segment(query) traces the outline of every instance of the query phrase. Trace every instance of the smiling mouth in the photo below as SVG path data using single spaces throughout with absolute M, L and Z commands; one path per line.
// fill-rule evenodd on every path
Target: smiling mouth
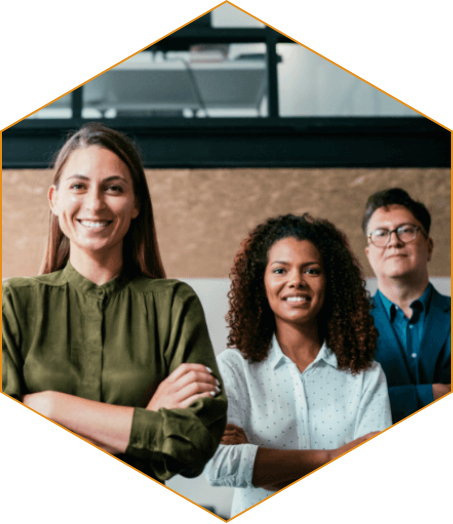
M 83 220 L 77 219 L 78 222 L 83 226 L 91 229 L 102 228 L 107 227 L 110 223 L 111 225 L 112 221 L 106 220 L 100 220 L 96 221 L 88 220 Z
M 282 300 L 284 300 L 288 302 L 298 303 L 307 302 L 309 299 L 307 297 L 297 296 L 290 296 L 292 297 L 287 297 Z

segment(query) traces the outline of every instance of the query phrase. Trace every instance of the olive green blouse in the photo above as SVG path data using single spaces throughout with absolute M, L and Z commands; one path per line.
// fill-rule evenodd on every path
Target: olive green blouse
M 221 381 L 208 333 L 203 311 L 197 296 L 187 284 L 174 280 L 120 277 L 100 286 L 84 278 L 68 263 L 64 270 L 33 278 L 13 278 L 3 283 L 3 331 L 2 336 L 3 392 L 20 400 L 24 394 L 52 390 L 106 403 L 135 407 L 127 453 L 117 456 L 151 476 L 163 481 L 178 473 L 189 478 L 200 474 L 205 464 L 215 452 L 225 427 L 227 404 L 224 390 L 216 397 L 199 399 L 186 409 L 160 409 L 157 413 L 145 409 L 160 382 L 182 363 L 201 363 L 211 368 L 217 379 Z

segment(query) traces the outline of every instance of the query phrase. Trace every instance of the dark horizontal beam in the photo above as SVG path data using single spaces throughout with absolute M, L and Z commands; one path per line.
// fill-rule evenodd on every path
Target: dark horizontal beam
M 142 149 L 146 167 L 153 168 L 289 167 L 365 167 L 369 168 L 400 167 L 451 167 L 451 136 L 448 131 L 422 117 L 394 118 L 355 118 L 288 118 L 208 119 L 105 119 L 105 123 L 133 137 Z M 51 121 L 26 120 L 3 132 L 3 168 L 43 168 L 48 167 L 54 153 L 62 144 L 67 133 L 83 125 L 84 119 Z
M 188 25 L 152 46 L 147 50 L 180 50 L 185 49 L 192 45 L 199 44 L 226 43 L 224 44 L 235 43 L 254 43 L 265 42 L 270 32 L 275 33 L 277 42 L 287 43 L 293 41 L 283 35 L 268 28 L 231 29 L 229 28 L 222 29 L 199 27 L 192 27 L 192 25 Z

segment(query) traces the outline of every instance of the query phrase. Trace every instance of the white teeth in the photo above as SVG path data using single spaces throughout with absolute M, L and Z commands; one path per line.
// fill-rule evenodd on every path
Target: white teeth
M 300 302 L 308 300 L 304 297 L 287 297 L 286 299 L 287 301 L 296 302 Z
M 104 227 L 108 225 L 108 221 L 99 221 L 93 222 L 95 221 L 80 220 L 80 223 L 85 227 L 93 228 L 97 228 Z

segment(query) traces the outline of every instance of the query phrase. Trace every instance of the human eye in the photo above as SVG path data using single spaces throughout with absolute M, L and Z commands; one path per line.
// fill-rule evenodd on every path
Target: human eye
M 308 267 L 305 272 L 310 275 L 320 275 L 321 273 L 321 269 L 316 267 Z
M 284 274 L 285 270 L 282 268 L 274 268 L 272 271 L 273 274 L 275 274 L 279 275 Z
M 372 236 L 375 238 L 383 238 L 387 236 L 388 236 L 388 230 L 384 229 L 378 229 L 374 231 L 373 230 Z
M 70 187 L 71 190 L 78 191 L 84 189 L 84 184 L 83 184 L 79 182 L 75 182 L 71 184 Z
M 398 228 L 398 233 L 401 234 L 412 234 L 414 233 L 416 228 L 413 226 L 409 224 L 408 225 L 404 225 Z
M 107 188 L 108 192 L 115 194 L 118 194 L 123 192 L 123 188 L 119 185 L 109 185 Z

